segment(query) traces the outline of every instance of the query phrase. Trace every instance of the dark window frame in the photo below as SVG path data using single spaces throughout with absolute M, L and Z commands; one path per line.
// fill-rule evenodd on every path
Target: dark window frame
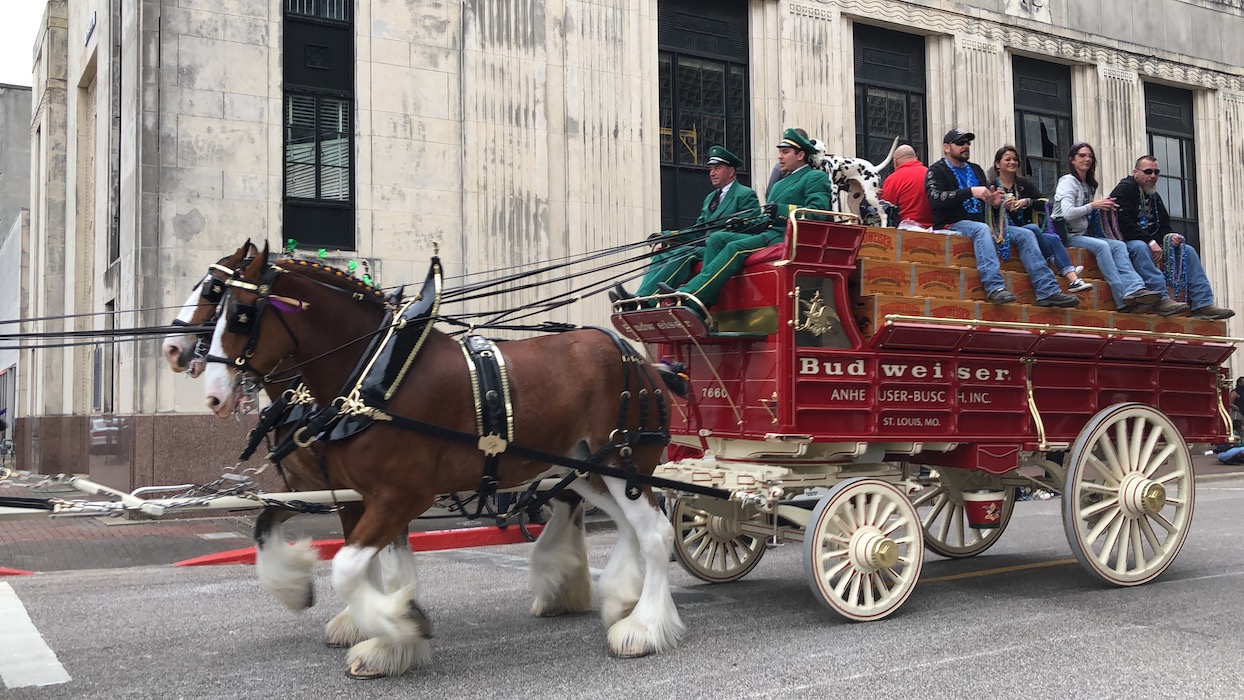
M 922 162 L 928 163 L 931 156 L 929 149 L 927 85 L 927 44 L 924 36 L 857 23 L 853 30 L 853 47 L 856 155 L 875 163 L 885 158 L 896 135 L 904 143 L 911 145 Z M 902 101 L 903 133 L 895 134 L 887 130 L 877 132 L 872 127 L 873 115 L 869 107 L 870 96 L 894 100 L 896 95 Z M 895 64 L 877 71 L 867 71 L 868 52 L 879 55 L 883 53 L 914 62 L 916 66 L 907 69 Z M 919 126 L 919 135 L 913 136 L 914 128 Z M 882 174 L 893 171 L 891 165 Z
M 1072 115 L 1072 94 L 1070 66 L 1019 56 L 1012 56 L 1013 95 L 1015 120 L 1015 145 L 1021 157 L 1021 173 L 1035 184 L 1047 198 L 1053 197 L 1059 177 L 1069 172 L 1066 155 L 1074 141 Z M 1034 155 L 1034 144 L 1030 144 L 1026 127 L 1030 116 L 1040 125 L 1052 124 L 1054 132 L 1051 151 L 1047 154 L 1042 143 L 1041 155 Z M 1033 85 L 1044 83 L 1052 88 L 1041 93 L 1034 89 L 1024 89 L 1025 81 Z M 1044 181 L 1039 172 L 1052 169 L 1053 173 L 1049 181 Z M 993 158 L 991 153 L 984 158 Z
M 1199 236 L 1200 224 L 1196 165 L 1194 101 L 1192 91 L 1145 82 L 1146 152 L 1156 157 L 1162 172 L 1158 179 L 1157 188 L 1168 210 L 1172 230 L 1185 236 L 1193 247 L 1199 249 L 1200 243 Z M 1180 158 L 1178 172 L 1173 168 L 1169 156 L 1169 147 L 1157 149 L 1157 138 L 1173 141 L 1177 144 Z M 1170 115 L 1155 114 L 1155 103 L 1165 106 L 1178 107 L 1182 112 L 1173 120 Z M 1180 193 L 1179 210 L 1181 217 L 1172 210 L 1172 192 L 1176 190 Z
M 283 4 L 285 29 L 282 50 L 287 55 L 283 58 L 282 141 L 282 236 L 304 248 L 328 247 L 354 251 L 358 243 L 356 207 L 358 162 L 356 150 L 357 106 L 354 96 L 354 67 L 353 6 L 352 0 L 285 0 Z M 329 100 L 343 105 L 348 122 L 344 132 L 344 154 L 345 166 L 326 161 L 325 105 Z M 299 99 L 313 99 L 309 128 L 313 134 L 310 163 L 291 158 L 291 146 L 299 145 L 293 140 L 292 105 Z M 301 166 L 311 169 L 310 197 L 305 187 L 294 188 L 298 181 L 289 176 Z M 325 65 L 309 65 L 304 54 L 308 45 L 325 49 Z M 339 174 L 330 180 L 339 186 L 331 188 L 336 196 L 325 196 L 331 171 Z M 344 18 L 326 16 L 332 7 L 347 13 Z

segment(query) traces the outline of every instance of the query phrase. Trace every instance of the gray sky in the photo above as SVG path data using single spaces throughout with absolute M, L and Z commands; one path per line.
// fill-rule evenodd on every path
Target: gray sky
M 36 34 L 47 0 L 0 0 L 0 83 L 31 86 L 32 53 Z

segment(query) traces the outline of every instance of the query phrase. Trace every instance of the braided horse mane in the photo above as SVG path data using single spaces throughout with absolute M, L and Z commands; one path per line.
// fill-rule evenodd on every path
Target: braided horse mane
M 284 258 L 272 263 L 277 267 L 288 272 L 298 272 L 306 276 L 334 287 L 355 293 L 360 300 L 369 299 L 384 305 L 387 301 L 383 291 L 367 284 L 350 273 L 339 268 L 314 261 L 292 258 Z

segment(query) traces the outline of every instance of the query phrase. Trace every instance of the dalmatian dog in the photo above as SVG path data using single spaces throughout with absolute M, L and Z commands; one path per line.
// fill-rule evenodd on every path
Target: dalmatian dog
M 811 140 L 818 152 L 812 163 L 826 172 L 830 177 L 839 193 L 858 190 L 851 195 L 856 202 L 861 197 L 877 211 L 880 218 L 880 226 L 884 227 L 889 225 L 886 210 L 879 197 L 880 183 L 880 173 L 891 161 L 900 140 L 896 137 L 886 158 L 879 164 L 875 165 L 865 159 L 840 156 L 827 153 L 824 144 L 815 139 Z

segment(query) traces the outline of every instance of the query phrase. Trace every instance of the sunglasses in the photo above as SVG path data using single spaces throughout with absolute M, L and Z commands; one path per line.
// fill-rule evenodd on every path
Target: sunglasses
M 961 147 L 966 146 L 971 144 L 973 142 L 970 140 L 959 140 L 953 142 L 952 141 L 953 145 Z
M 1161 170 L 1157 168 L 1144 168 L 1139 171 L 1146 175 L 1161 175 Z

